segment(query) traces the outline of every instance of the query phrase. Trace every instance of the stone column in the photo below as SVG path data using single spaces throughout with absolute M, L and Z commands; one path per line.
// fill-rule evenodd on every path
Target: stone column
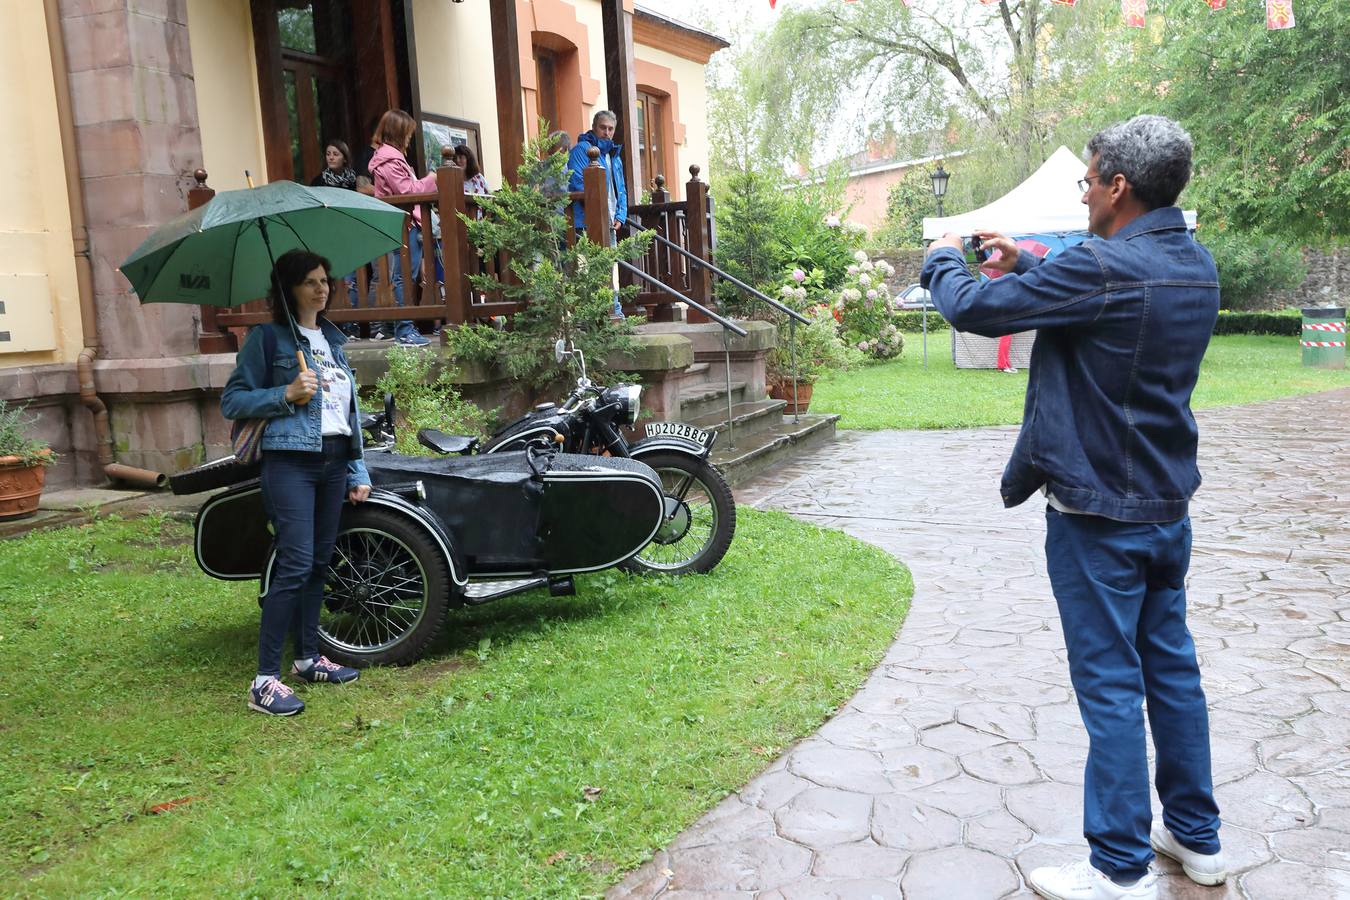
M 203 163 L 189 44 L 186 0 L 60 0 L 70 77 L 73 114 L 90 241 L 102 359 L 158 358 L 196 353 L 198 308 L 173 304 L 141 305 L 116 267 L 153 228 L 187 209 L 187 192 L 193 185 L 192 172 Z

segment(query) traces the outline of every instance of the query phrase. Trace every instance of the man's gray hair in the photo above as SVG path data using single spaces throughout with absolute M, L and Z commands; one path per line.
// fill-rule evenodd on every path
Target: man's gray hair
M 1191 173 L 1192 141 L 1190 135 L 1176 122 L 1160 115 L 1139 115 L 1127 121 L 1110 126 L 1095 134 L 1087 144 L 1087 155 L 1097 157 L 1097 171 L 1107 183 L 1116 174 L 1123 175 L 1135 194 L 1150 210 L 1173 205 L 1188 181 Z
M 617 125 L 617 117 L 615 113 L 607 109 L 603 109 L 594 114 L 591 127 L 595 127 L 602 119 L 606 119 Z

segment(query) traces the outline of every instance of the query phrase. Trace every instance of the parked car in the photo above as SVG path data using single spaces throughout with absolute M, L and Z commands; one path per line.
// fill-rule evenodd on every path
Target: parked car
M 932 304 L 930 292 L 918 283 L 913 283 L 908 286 L 896 296 L 895 301 L 896 308 L 903 311 L 919 311 L 925 309 L 936 311 L 936 307 Z

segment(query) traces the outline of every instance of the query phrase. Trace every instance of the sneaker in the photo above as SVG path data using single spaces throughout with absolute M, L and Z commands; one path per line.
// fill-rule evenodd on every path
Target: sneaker
M 391 338 L 381 330 L 377 329 L 372 329 L 370 340 L 375 341 L 385 341 Z
M 1081 860 L 1059 867 L 1044 867 L 1033 870 L 1028 877 L 1029 886 L 1040 896 L 1054 900 L 1156 900 L 1157 892 L 1156 875 L 1150 872 L 1131 885 L 1120 885 L 1093 867 L 1088 859 Z
M 1011 374 L 1016 374 L 1018 371 L 1016 367 L 1008 366 L 1000 369 L 1001 372 Z
M 1194 882 L 1201 885 L 1212 886 L 1224 883 L 1227 875 L 1223 853 L 1203 854 L 1188 849 L 1178 841 L 1162 822 L 1154 822 L 1151 829 L 1150 842 L 1153 848 L 1157 853 L 1170 858 L 1179 863 L 1187 877 Z
M 301 670 L 293 663 L 292 674 L 297 677 L 309 683 L 317 683 L 322 682 L 342 684 L 357 680 L 359 673 L 357 669 L 334 663 L 321 655 L 315 659 L 309 669 Z
M 418 347 L 430 345 L 429 339 L 417 332 L 412 332 L 401 336 L 396 339 L 396 343 L 401 346 L 413 346 Z
M 250 686 L 248 704 L 249 708 L 266 714 L 278 716 L 290 716 L 300 713 L 306 705 L 296 696 L 292 690 L 277 678 L 272 678 L 260 687 Z

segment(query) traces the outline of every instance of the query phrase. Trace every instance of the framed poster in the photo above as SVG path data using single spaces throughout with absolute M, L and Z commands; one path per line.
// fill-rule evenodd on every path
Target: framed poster
M 467 144 L 477 159 L 480 169 L 484 166 L 479 123 L 426 112 L 422 112 L 421 124 L 422 144 L 428 167 L 439 166 L 441 158 L 441 148 L 445 146 L 456 147 Z

